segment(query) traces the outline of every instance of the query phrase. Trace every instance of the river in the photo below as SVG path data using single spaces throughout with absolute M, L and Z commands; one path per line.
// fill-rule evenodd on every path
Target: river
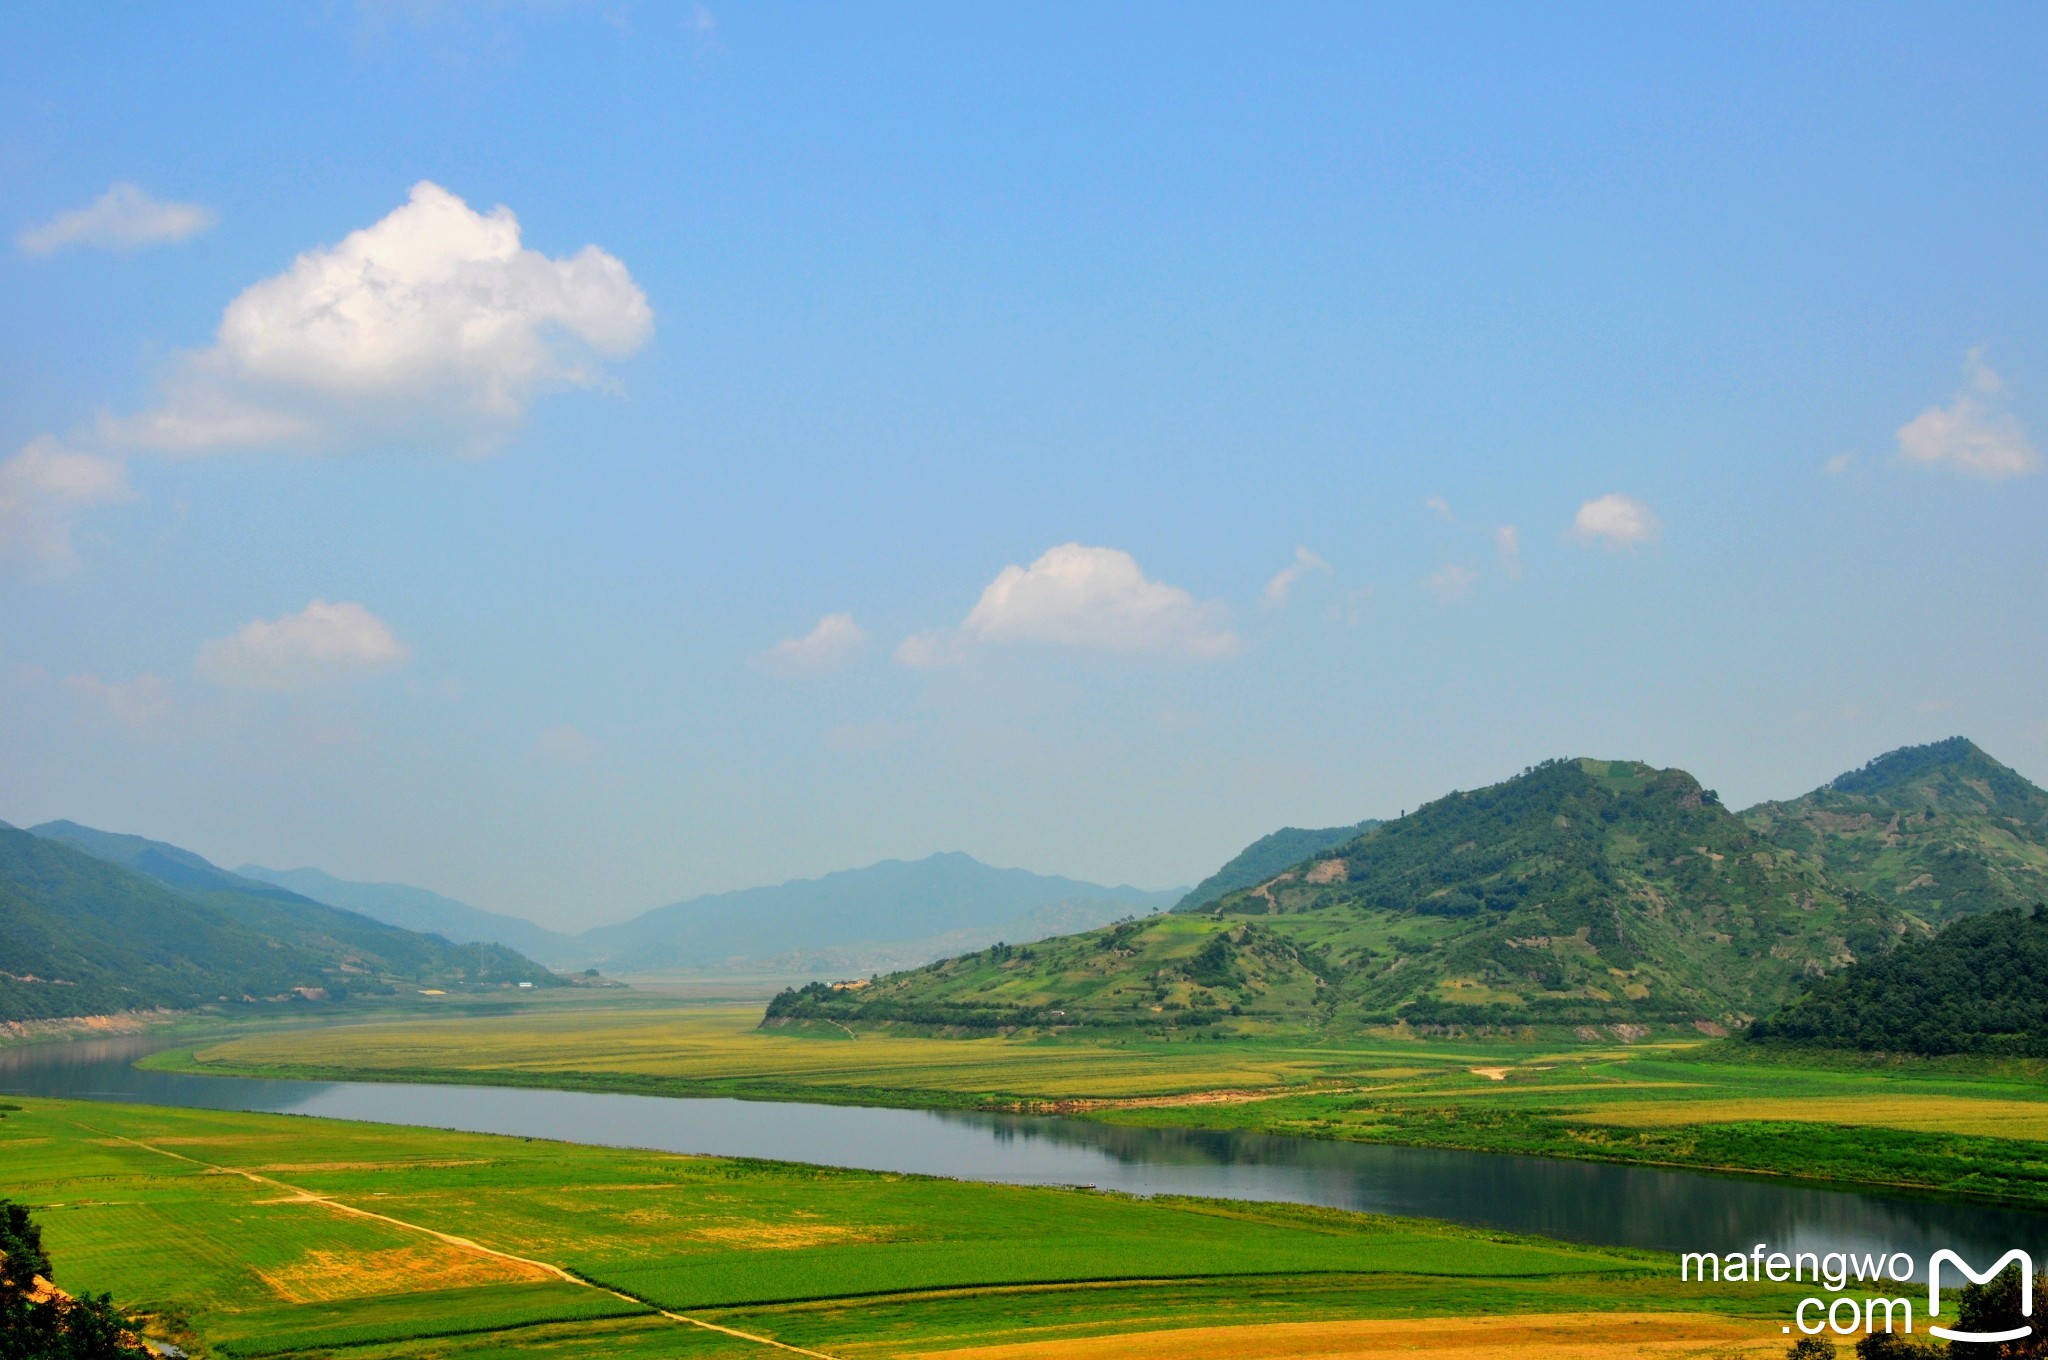
M 0 1048 L 0 1092 L 211 1109 L 275 1112 L 698 1154 L 731 1155 L 1022 1184 L 1086 1184 L 1109 1190 L 1293 1202 L 1379 1213 L 1420 1216 L 1587 1243 L 1681 1251 L 1747 1252 L 1760 1242 L 1782 1251 L 1906 1252 L 1921 1263 L 1940 1246 L 1986 1262 L 2017 1245 L 2048 1261 L 2048 1215 L 1925 1199 L 1834 1190 L 1777 1181 L 1509 1155 L 1369 1145 L 1238 1132 L 1118 1127 L 1081 1119 L 472 1086 L 270 1080 L 146 1071 L 132 1064 L 164 1041 L 135 1037 Z

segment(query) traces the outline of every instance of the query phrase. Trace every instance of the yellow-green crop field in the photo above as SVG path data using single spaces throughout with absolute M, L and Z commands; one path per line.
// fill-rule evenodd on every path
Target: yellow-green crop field
M 551 1086 L 654 1093 L 1066 1111 L 1115 1122 L 1246 1128 L 1313 1136 L 1781 1174 L 1941 1192 L 2036 1206 L 2048 1204 L 2048 1089 L 2039 1064 L 1872 1064 L 1768 1058 L 1719 1041 L 1547 1043 L 1374 1037 L 1213 1039 L 1063 1036 L 950 1038 L 820 1027 L 763 1030 L 754 1005 L 695 1006 L 649 1001 L 641 1005 L 439 1020 L 409 1019 L 256 1034 L 158 1056 L 151 1063 L 224 1073 Z
M 1315 1209 L 1004 1186 L 267 1115 L 23 1099 L 0 1116 L 0 1193 L 33 1206 L 63 1288 L 100 1292 L 152 1315 L 151 1331 L 199 1354 L 383 1357 L 815 1355 L 888 1357 L 1023 1346 L 1045 1354 L 1107 1338 L 1206 1328 L 1308 1327 L 1305 1338 L 1372 1319 L 1600 1316 L 1624 1334 L 1638 1315 L 1671 1311 L 1671 1258 Z M 1729 1285 L 1691 1293 L 1683 1304 L 1714 1335 L 1774 1341 L 1786 1299 Z

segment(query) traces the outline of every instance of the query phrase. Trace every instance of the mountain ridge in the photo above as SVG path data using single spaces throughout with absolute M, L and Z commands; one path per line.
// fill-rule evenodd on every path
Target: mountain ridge
M 1630 761 L 1552 760 L 1485 789 L 1450 794 L 1255 884 L 1160 920 L 937 962 L 854 993 L 785 993 L 770 1010 L 771 1021 L 821 1017 L 967 1026 L 1114 1024 L 1149 1026 L 1655 1024 L 1737 1027 L 1788 998 L 1801 977 L 1825 974 L 1929 931 L 1927 919 L 1877 893 L 1829 878 L 1819 856 L 1778 842 L 1727 809 L 1690 774 Z M 1930 768 L 1955 763 L 1954 750 L 1934 753 Z M 2015 774 L 2014 795 L 2040 792 Z
M 176 847 L 65 824 L 45 824 L 51 835 L 0 824 L 0 1019 L 37 1019 L 225 1003 L 343 1000 L 350 995 L 390 995 L 402 986 L 444 990 L 560 985 L 561 979 L 513 952 L 490 946 L 459 946 L 346 913 L 280 890 L 249 884 Z M 74 842 L 97 845 L 98 855 Z
M 559 955 L 563 944 L 575 938 L 520 917 L 485 910 L 432 891 L 402 883 L 350 881 L 311 867 L 277 871 L 257 864 L 241 864 L 234 871 L 237 875 L 283 888 L 308 898 L 411 930 L 436 934 L 457 943 L 498 943 L 532 956 Z
M 2048 794 L 1959 735 L 1939 742 L 1894 749 L 1796 799 L 1758 804 L 1741 814 L 1759 833 L 1820 863 L 1835 879 L 1892 901 L 1933 923 L 1998 908 L 2022 909 L 2048 897 Z
M 1379 823 L 1376 818 L 1349 825 L 1318 829 L 1283 827 L 1253 841 L 1187 893 L 1173 908 L 1177 911 L 1194 910 L 1213 903 L 1231 891 L 1252 886 L 1351 839 Z
M 1086 928 L 1171 906 L 1182 895 L 1178 889 L 1151 891 L 987 865 L 964 852 L 951 851 L 912 860 L 890 859 L 848 870 L 680 900 L 573 936 L 408 885 L 357 883 L 313 869 L 279 871 L 246 864 L 237 873 L 411 929 L 432 930 L 452 940 L 496 940 L 560 968 L 602 967 L 612 971 L 720 971 L 778 975 L 828 973 L 841 976 L 905 967 L 962 950 Z

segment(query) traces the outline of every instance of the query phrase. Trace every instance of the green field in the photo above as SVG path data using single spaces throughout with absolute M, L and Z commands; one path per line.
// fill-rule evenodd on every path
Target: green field
M 0 1192 L 33 1205 L 64 1288 L 103 1291 L 154 1316 L 152 1330 L 204 1355 L 768 1355 L 778 1343 L 836 1356 L 898 1356 L 943 1349 L 1210 1325 L 1353 1318 L 1646 1312 L 1680 1306 L 1753 1320 L 1768 1335 L 1786 1300 L 1734 1287 L 1671 1299 L 1669 1258 L 1291 1206 L 1129 1197 L 609 1149 L 292 1117 L 21 1099 L 0 1118 Z
M 644 1092 L 1070 1112 L 1115 1122 L 1245 1128 L 1313 1136 L 1781 1174 L 1925 1190 L 2024 1205 L 2048 1205 L 2048 1088 L 2040 1061 L 1921 1061 L 1897 1063 L 1786 1056 L 1703 1039 L 1693 1042 L 1551 1044 L 1404 1038 L 1375 1039 L 937 1038 L 816 1026 L 761 1030 L 753 1007 L 648 1004 L 426 1023 L 399 1021 L 256 1035 L 161 1055 L 152 1064 L 247 1074 L 476 1082 Z

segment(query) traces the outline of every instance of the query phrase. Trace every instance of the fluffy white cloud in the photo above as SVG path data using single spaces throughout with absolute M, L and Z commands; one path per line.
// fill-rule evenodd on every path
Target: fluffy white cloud
M 1217 657 L 1236 653 L 1241 643 L 1222 618 L 1221 606 L 1197 602 L 1188 591 L 1147 578 L 1131 555 L 1120 550 L 1069 543 L 1049 549 L 1028 567 L 1007 565 L 987 587 L 959 628 L 915 635 L 899 646 L 896 659 L 907 665 L 931 665 L 961 659 L 969 642 L 1047 644 L 1118 651 L 1172 652 L 1199 657 Z
M 1469 598 L 1479 578 L 1479 572 L 1458 564 L 1446 564 L 1421 581 L 1422 588 L 1441 603 L 1457 603 Z
M 368 674 L 404 662 L 411 653 L 382 620 L 358 603 L 314 600 L 303 611 L 271 620 L 254 620 L 232 635 L 204 643 L 198 659 L 199 673 L 221 684 L 247 688 L 278 690 L 296 688 L 328 679 Z
M 167 685 L 163 678 L 147 672 L 124 681 L 107 681 L 90 674 L 73 674 L 62 681 L 66 689 L 127 727 L 140 729 L 171 711 L 172 703 Z
M 1284 605 L 1294 586 L 1311 573 L 1328 574 L 1333 570 L 1326 561 L 1303 545 L 1295 548 L 1295 561 L 1270 579 L 1261 596 L 1260 607 L 1270 610 L 1279 608 Z
M 1824 474 L 1831 476 L 1840 476 L 1848 470 L 1853 461 L 1853 453 L 1843 452 L 1828 459 L 1823 466 Z
M 828 670 L 851 661 L 864 647 L 868 637 L 848 612 L 824 615 L 809 634 L 780 642 L 754 658 L 751 664 L 770 674 L 789 676 Z
M 137 416 L 103 422 L 109 440 L 189 455 L 262 445 L 338 449 L 380 440 L 487 451 L 517 427 L 534 397 L 552 389 L 606 385 L 597 358 L 626 356 L 644 344 L 654 326 L 651 308 L 621 261 L 593 245 L 558 259 L 523 247 L 518 219 L 503 205 L 481 215 L 439 185 L 422 181 L 404 206 L 331 247 L 302 254 L 286 272 L 251 286 L 227 306 L 211 348 L 181 357 L 166 374 L 162 404 Z
M 1662 524 L 1643 502 L 1622 494 L 1610 493 L 1585 502 L 1578 510 L 1567 536 L 1587 545 L 1600 544 L 1612 550 L 1632 549 L 1643 544 L 1654 542 L 1662 532 Z
M 59 575 L 77 565 L 70 532 L 78 516 L 89 507 L 130 499 L 134 496 L 119 460 L 68 449 L 54 438 L 43 435 L 0 464 L 0 562 Z
M 203 206 L 157 200 L 131 182 L 117 182 L 87 207 L 66 212 L 41 225 L 23 230 L 16 239 L 21 251 L 33 255 L 47 255 L 74 245 L 125 251 L 185 240 L 212 227 L 218 218 Z
M 1909 461 L 1933 465 L 1946 465 L 1986 480 L 1997 481 L 2035 471 L 2041 463 L 2021 424 L 2002 402 L 2004 381 L 1983 362 L 1981 349 L 1971 351 L 1966 360 L 1967 383 L 1948 405 L 1928 408 L 1896 432 L 1901 455 Z

